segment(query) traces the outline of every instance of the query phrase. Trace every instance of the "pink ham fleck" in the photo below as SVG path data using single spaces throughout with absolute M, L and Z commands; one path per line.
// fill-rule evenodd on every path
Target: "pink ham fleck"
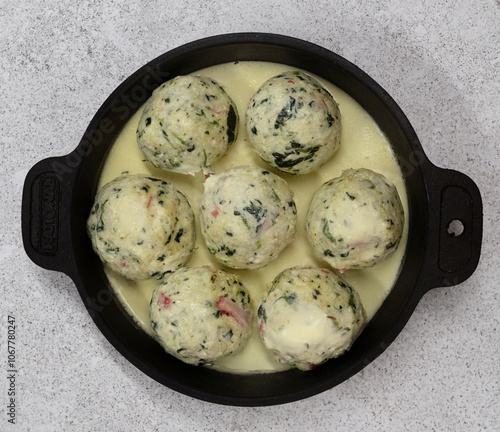
M 269 219 L 265 218 L 260 226 L 258 227 L 257 232 L 259 233 L 265 231 L 271 227 L 272 226 L 272 222 Z
M 229 111 L 226 107 L 222 106 L 224 107 L 215 107 L 211 110 L 217 114 L 222 114 L 227 115 Z
M 217 206 L 211 213 L 211 215 L 215 218 L 217 218 L 219 214 L 220 210 L 221 209 Z
M 216 307 L 225 315 L 230 316 L 236 320 L 241 326 L 246 327 L 249 321 L 249 314 L 242 308 L 230 299 L 226 297 L 220 297 L 217 302 Z
M 169 297 L 163 293 L 160 293 L 160 295 L 157 301 L 157 305 L 162 309 L 167 309 L 170 307 L 171 301 L 170 297 Z
M 369 242 L 365 241 L 356 241 L 358 242 L 350 243 L 347 247 L 354 248 L 366 245 Z

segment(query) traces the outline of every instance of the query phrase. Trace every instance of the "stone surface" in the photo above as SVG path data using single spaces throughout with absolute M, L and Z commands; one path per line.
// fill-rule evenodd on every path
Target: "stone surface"
M 0 93 L 1 193 L 0 233 L 1 320 L 0 354 L 4 378 L 0 386 L 2 430 L 37 431 L 133 431 L 251 431 L 255 430 L 292 431 L 355 430 L 386 431 L 497 430 L 500 393 L 498 350 L 500 345 L 499 312 L 499 171 L 500 66 L 499 3 L 494 0 L 442 2 L 350 0 L 222 2 L 215 0 L 197 3 L 180 0 L 176 2 L 102 1 L 85 2 L 21 0 L 3 3 L 0 19 Z M 66 154 L 75 148 L 96 110 L 120 82 L 145 63 L 172 48 L 205 36 L 242 31 L 274 32 L 305 39 L 337 52 L 363 69 L 390 93 L 410 119 L 431 161 L 440 166 L 457 169 L 471 176 L 479 186 L 484 200 L 484 237 L 481 262 L 473 277 L 458 286 L 435 289 L 424 296 L 403 331 L 384 353 L 357 375 L 329 391 L 302 401 L 276 407 L 240 408 L 213 405 L 190 398 L 160 385 L 132 366 L 107 342 L 92 321 L 69 277 L 36 267 L 24 253 L 20 231 L 21 192 L 26 173 L 39 159 Z M 7 315 L 16 319 L 16 427 L 7 423 Z

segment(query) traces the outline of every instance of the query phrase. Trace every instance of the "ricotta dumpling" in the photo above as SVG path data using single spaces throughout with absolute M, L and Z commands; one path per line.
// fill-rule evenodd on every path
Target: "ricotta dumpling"
M 186 75 L 177 77 L 162 84 L 155 90 L 145 106 L 137 128 L 137 142 L 146 159 L 156 167 L 169 171 L 192 175 L 210 166 L 226 153 L 236 139 L 239 121 L 236 105 L 225 91 L 216 81 L 207 77 Z
M 190 268 L 182 268 L 166 277 L 153 292 L 150 305 L 150 321 L 156 339 L 168 353 L 186 363 L 197 365 L 210 364 L 219 359 L 238 353 L 245 345 L 251 336 L 253 315 L 249 294 L 236 275 L 206 266 Z
M 294 267 L 285 270 L 279 274 L 269 286 L 269 290 L 263 297 L 258 308 L 258 322 L 262 339 L 266 347 L 271 350 L 276 360 L 302 370 L 309 370 L 331 358 L 339 357 L 350 347 L 362 329 L 367 318 L 358 293 L 337 275 L 331 271 L 325 269 L 312 267 Z
M 128 278 L 135 279 L 160 278 L 166 273 L 177 269 L 185 262 L 194 249 L 195 235 L 194 214 L 186 197 L 172 184 L 159 179 L 142 175 L 123 175 L 104 185 L 98 192 L 87 222 L 87 228 L 94 250 L 103 262 L 111 269 Z
M 403 233 L 404 219 L 404 211 L 397 189 L 385 176 L 368 169 L 348 169 L 339 177 L 332 179 L 324 184 L 314 193 L 308 209 L 306 224 L 307 238 L 317 257 L 324 260 L 333 267 L 342 271 L 354 268 L 366 268 L 371 267 L 392 255 L 397 248 Z
M 246 127 L 249 138 L 259 156 L 267 163 L 280 170 L 290 174 L 306 174 L 316 170 L 332 157 L 339 147 L 341 139 L 341 114 L 338 106 L 332 95 L 322 85 L 318 80 L 302 72 L 296 71 L 289 71 L 271 78 L 262 85 L 251 99 L 246 112 Z
M 270 172 L 255 166 L 238 166 L 216 175 L 212 175 L 206 179 L 204 192 L 200 204 L 200 219 L 201 231 L 209 251 L 222 263 L 232 268 L 241 269 L 256 269 L 264 266 L 277 257 L 282 250 L 293 240 L 296 232 L 296 207 L 291 190 L 285 180 Z

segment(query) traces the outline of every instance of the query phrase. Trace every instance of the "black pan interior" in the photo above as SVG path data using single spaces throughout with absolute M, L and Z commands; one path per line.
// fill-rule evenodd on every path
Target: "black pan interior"
M 417 287 L 417 279 L 421 269 L 427 229 L 426 217 L 428 204 L 425 185 L 419 166 L 408 166 L 407 162 L 413 160 L 415 151 L 420 152 L 421 146 L 409 122 L 390 96 L 366 74 L 344 59 L 318 46 L 284 36 L 257 34 L 236 34 L 210 38 L 189 44 L 164 54 L 133 74 L 107 99 L 90 124 L 76 153 L 84 156 L 78 170 L 71 198 L 71 240 L 76 266 L 72 277 L 97 325 L 113 345 L 137 367 L 154 379 L 178 391 L 203 400 L 230 405 L 269 405 L 289 402 L 310 396 L 335 386 L 356 373 L 378 356 L 395 338 L 409 318 L 422 294 Z M 269 61 L 286 64 L 312 72 L 328 80 L 348 93 L 370 113 L 388 138 L 402 166 L 409 198 L 410 228 L 407 250 L 401 273 L 392 292 L 349 352 L 307 373 L 294 370 L 269 374 L 242 375 L 219 372 L 205 368 L 188 366 L 164 353 L 160 346 L 135 327 L 114 302 L 88 300 L 109 299 L 107 280 L 98 259 L 93 252 L 84 228 L 86 219 L 94 198 L 103 162 L 118 133 L 139 105 L 149 97 L 153 87 L 170 78 L 216 64 L 247 60 Z

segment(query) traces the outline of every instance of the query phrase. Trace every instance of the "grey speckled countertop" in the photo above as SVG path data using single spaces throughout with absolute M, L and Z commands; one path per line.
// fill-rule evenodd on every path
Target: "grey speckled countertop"
M 256 430 L 291 431 L 431 431 L 498 431 L 500 400 L 499 364 L 500 330 L 499 221 L 500 49 L 500 10 L 498 0 L 421 1 L 370 0 L 316 1 L 191 2 L 118 0 L 85 2 L 20 0 L 1 4 L 0 28 L 1 228 L 0 255 L 1 298 L 0 361 L 0 430 L 30 431 L 252 431 Z M 36 267 L 24 253 L 20 231 L 20 210 L 23 181 L 30 167 L 44 157 L 67 154 L 75 148 L 94 113 L 109 94 L 133 71 L 165 51 L 205 36 L 242 31 L 274 32 L 301 38 L 331 49 L 361 67 L 389 92 L 409 117 L 430 159 L 439 166 L 457 169 L 471 176 L 481 189 L 484 205 L 484 241 L 480 264 L 473 276 L 461 285 L 433 290 L 424 296 L 403 331 L 384 353 L 353 378 L 328 391 L 302 401 L 274 407 L 238 408 L 214 405 L 187 397 L 158 384 L 131 365 L 107 342 L 92 321 L 69 277 Z M 16 427 L 8 423 L 8 315 L 15 316 L 15 385 Z

